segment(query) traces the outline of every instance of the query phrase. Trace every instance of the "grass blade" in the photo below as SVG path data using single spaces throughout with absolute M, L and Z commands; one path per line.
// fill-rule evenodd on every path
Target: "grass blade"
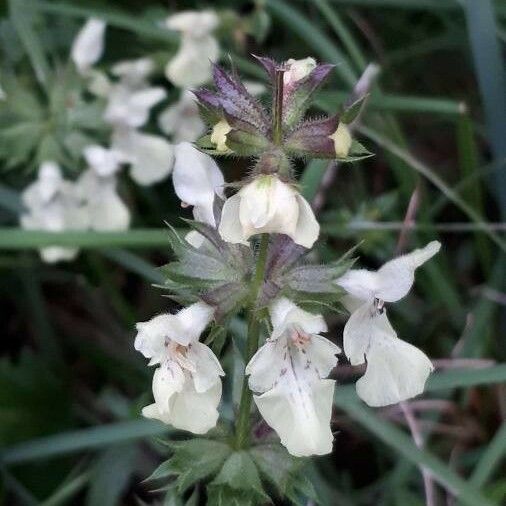
M 148 248 L 159 248 L 164 247 L 168 249 L 167 230 L 162 228 L 158 229 L 140 229 L 114 232 L 78 231 L 55 232 L 37 231 L 31 231 L 12 228 L 0 228 L 0 249 L 36 249 L 53 245 L 94 249 L 99 249 L 115 247 Z
M 481 96 L 484 109 L 490 143 L 495 160 L 502 160 L 506 158 L 506 144 L 504 140 L 506 125 L 506 72 L 504 62 L 496 33 L 496 24 L 494 14 L 494 7 L 491 0 L 465 0 L 463 4 L 467 22 L 470 43 Z M 495 177 L 494 191 L 496 189 L 501 209 L 502 217 L 506 219 L 506 170 L 497 170 Z
M 148 420 L 143 419 L 131 421 L 120 422 L 57 434 L 21 443 L 0 452 L 0 463 L 7 464 L 15 464 L 49 458 L 92 449 L 102 449 L 107 446 L 166 434 L 171 431 L 166 425 Z
M 353 401 L 342 401 L 337 403 L 348 415 L 384 443 L 392 448 L 409 461 L 419 466 L 423 466 L 431 471 L 434 480 L 438 482 L 453 493 L 463 504 L 470 506 L 495 506 L 487 498 L 482 495 L 478 489 L 459 476 L 439 459 L 428 451 L 418 448 L 409 436 L 392 424 L 376 416 L 374 411 L 362 403 Z
M 501 460 L 505 458 L 506 454 L 506 422 L 503 423 L 488 446 L 483 453 L 470 478 L 470 483 L 477 487 L 483 487 L 491 476 Z
M 506 253 L 506 242 L 502 239 L 494 232 L 488 229 L 487 225 L 476 211 L 456 193 L 430 168 L 415 158 L 411 154 L 377 132 L 365 126 L 360 126 L 357 129 L 366 136 L 391 153 L 403 161 L 418 173 L 422 175 L 437 188 L 481 229 L 485 232 L 502 251 Z
M 108 24 L 117 28 L 128 30 L 143 36 L 153 39 L 176 43 L 179 39 L 176 33 L 169 30 L 142 18 L 142 16 L 134 16 L 124 13 L 117 9 L 105 8 L 95 8 L 75 5 L 63 2 L 51 2 L 40 0 L 36 2 L 35 7 L 40 11 L 65 16 L 81 18 L 97 17 L 107 22 Z
M 321 12 L 326 18 L 336 34 L 341 40 L 351 58 L 354 62 L 357 70 L 361 72 L 366 68 L 367 62 L 359 46 L 355 41 L 352 34 L 340 17 L 335 8 L 332 8 L 326 0 L 315 0 L 315 4 Z
M 47 86 L 49 77 L 51 72 L 50 67 L 43 50 L 44 47 L 32 25 L 32 12 L 33 3 L 25 0 L 9 0 L 9 11 L 12 22 L 31 62 L 33 68 L 37 79 L 42 85 Z
M 305 40 L 308 45 L 313 48 L 324 62 L 336 64 L 335 71 L 342 79 L 346 83 L 352 88 L 357 80 L 357 76 L 351 67 L 346 56 L 340 50 L 319 28 L 316 23 L 312 23 L 310 19 L 303 15 L 296 9 L 282 0 L 267 0 L 266 4 L 269 10 L 283 23 Z

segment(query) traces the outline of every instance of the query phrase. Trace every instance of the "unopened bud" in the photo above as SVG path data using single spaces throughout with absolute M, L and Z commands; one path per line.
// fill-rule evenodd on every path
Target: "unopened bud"
M 227 134 L 233 129 L 224 118 L 214 125 L 211 135 L 210 139 L 212 143 L 216 145 L 216 151 L 221 152 L 225 152 L 230 151 L 226 144 Z
M 347 126 L 342 123 L 339 123 L 338 127 L 334 133 L 328 137 L 333 140 L 335 149 L 336 157 L 339 158 L 345 158 L 348 156 L 352 143 L 352 138 L 349 130 Z

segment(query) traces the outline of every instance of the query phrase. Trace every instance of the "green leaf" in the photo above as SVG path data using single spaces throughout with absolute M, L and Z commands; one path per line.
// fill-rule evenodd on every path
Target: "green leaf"
M 360 113 L 365 101 L 369 97 L 369 93 L 357 99 L 355 102 L 354 102 L 345 108 L 343 112 L 340 116 L 340 122 L 345 124 L 349 124 L 353 122 L 357 118 Z
M 238 451 L 230 455 L 224 464 L 220 472 L 208 487 L 210 499 L 212 497 L 214 502 L 209 501 L 209 504 L 227 504 L 222 502 L 224 497 L 228 497 L 231 501 L 246 500 L 246 504 L 255 504 L 264 502 L 269 500 L 262 487 L 258 470 L 250 454 L 245 451 Z
M 162 479 L 171 476 L 176 476 L 175 486 L 179 494 L 183 494 L 188 488 L 198 482 L 216 474 L 232 451 L 229 445 L 223 442 L 201 438 L 196 438 L 185 441 L 169 442 L 169 447 L 173 450 L 173 454 L 169 460 L 160 465 L 158 469 L 148 478 L 149 480 Z
M 114 506 L 121 503 L 121 496 L 130 478 L 136 467 L 136 459 L 138 455 L 138 450 L 136 446 L 130 444 L 109 448 L 99 457 L 92 469 L 92 475 L 90 479 L 91 485 L 88 491 L 86 506 Z
M 259 445 L 251 448 L 250 453 L 261 474 L 262 478 L 273 485 L 277 493 L 280 497 L 284 497 L 288 489 L 290 481 L 294 479 L 294 475 L 301 467 L 303 463 L 302 459 L 292 457 L 285 448 L 278 444 L 273 443 Z

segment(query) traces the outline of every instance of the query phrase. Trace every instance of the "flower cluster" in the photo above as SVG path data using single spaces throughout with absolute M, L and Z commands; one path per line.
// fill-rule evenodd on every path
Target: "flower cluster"
M 196 219 L 214 226 L 213 203 L 215 191 L 222 197 L 223 176 L 213 160 L 205 156 L 191 145 L 205 130 L 205 125 L 200 117 L 197 102 L 188 87 L 202 85 L 212 77 L 209 60 L 214 61 L 219 58 L 219 46 L 212 33 L 219 24 L 219 17 L 212 11 L 189 11 L 170 16 L 166 21 L 167 28 L 181 33 L 181 41 L 179 49 L 166 65 L 166 78 L 180 89 L 180 98 L 159 114 L 158 121 L 160 130 L 172 139 L 144 131 L 151 117 L 152 109 L 167 99 L 165 87 L 151 85 L 149 79 L 156 70 L 155 61 L 148 57 L 117 62 L 106 72 L 96 67 L 105 49 L 106 23 L 99 19 L 88 19 L 74 40 L 69 56 L 86 91 L 96 101 L 68 113 L 78 118 L 89 117 L 88 123 L 94 120 L 99 122 L 92 127 L 110 132 L 109 148 L 88 137 L 90 125 L 86 123 L 86 135 L 80 132 L 73 135 L 79 158 L 84 159 L 84 171 L 74 180 L 64 178 L 58 156 L 52 158 L 42 157 L 38 178 L 23 191 L 24 211 L 20 223 L 23 228 L 62 232 L 88 229 L 102 231 L 124 230 L 129 227 L 131 219 L 129 208 L 117 190 L 124 167 L 129 167 L 129 175 L 135 183 L 143 186 L 155 184 L 172 175 L 175 192 L 185 206 L 191 204 Z M 52 262 L 74 259 L 79 251 L 74 248 L 49 247 L 41 251 L 42 260 Z M 195 232 L 188 236 L 196 243 L 202 238 Z M 187 165 L 192 165 L 192 172 L 186 170 Z M 97 110 L 101 116 L 91 117 Z
M 358 396 L 373 407 L 396 403 L 420 394 L 433 365 L 419 349 L 399 339 L 387 318 L 385 304 L 403 299 L 413 285 L 415 270 L 439 251 L 441 245 L 437 241 L 387 263 L 377 271 L 349 269 L 353 261 L 347 256 L 325 265 L 311 263 L 307 254 L 319 236 L 320 228 L 310 205 L 299 192 L 294 175 L 293 160 L 300 157 L 316 157 L 350 161 L 367 153 L 352 137 L 349 125 L 356 117 L 364 97 L 357 97 L 336 116 L 311 120 L 304 119 L 313 94 L 329 74 L 333 66 L 318 64 L 311 58 L 279 64 L 270 59 L 258 58 L 272 80 L 274 106 L 269 113 L 238 78 L 216 65 L 212 66 L 216 90 L 200 89 L 195 92 L 210 131 L 197 142 L 202 151 L 218 155 L 255 156 L 255 166 L 246 179 L 233 185 L 238 191 L 224 200 L 223 176 L 208 154 L 192 151 L 190 144 L 175 166 L 174 183 L 180 199 L 194 207 L 194 221 L 187 222 L 193 230 L 183 240 L 173 231 L 170 242 L 177 260 L 164 267 L 168 289 L 186 305 L 176 315 L 161 315 L 138 325 L 135 347 L 159 367 L 152 378 L 155 403 L 143 409 L 144 415 L 199 434 L 216 426 L 223 371 L 215 355 L 197 340 L 209 324 L 213 327 L 206 342 L 214 343 L 216 331 L 243 309 L 250 313 L 242 394 L 236 426 L 236 449 L 247 448 L 253 436 L 249 422 L 251 396 L 265 422 L 277 433 L 283 446 L 294 456 L 320 455 L 332 452 L 333 436 L 330 423 L 336 382 L 329 377 L 343 351 L 337 344 L 322 335 L 328 328 L 323 315 L 313 309 L 343 304 L 351 314 L 344 328 L 344 355 L 353 365 L 366 364 L 365 373 L 356 386 Z M 259 346 L 261 329 L 266 330 L 265 341 Z

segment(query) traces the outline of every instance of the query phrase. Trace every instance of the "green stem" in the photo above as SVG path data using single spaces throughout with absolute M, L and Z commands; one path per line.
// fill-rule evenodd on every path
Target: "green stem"
M 262 234 L 256 264 L 255 275 L 252 281 L 251 290 L 251 298 L 248 319 L 248 328 L 246 352 L 246 362 L 247 364 L 257 350 L 259 341 L 260 331 L 260 322 L 258 316 L 256 304 L 261 287 L 264 279 L 269 241 L 269 234 Z M 244 374 L 239 410 L 236 425 L 236 449 L 245 448 L 249 444 L 250 432 L 250 418 L 252 394 L 248 386 L 248 380 Z

